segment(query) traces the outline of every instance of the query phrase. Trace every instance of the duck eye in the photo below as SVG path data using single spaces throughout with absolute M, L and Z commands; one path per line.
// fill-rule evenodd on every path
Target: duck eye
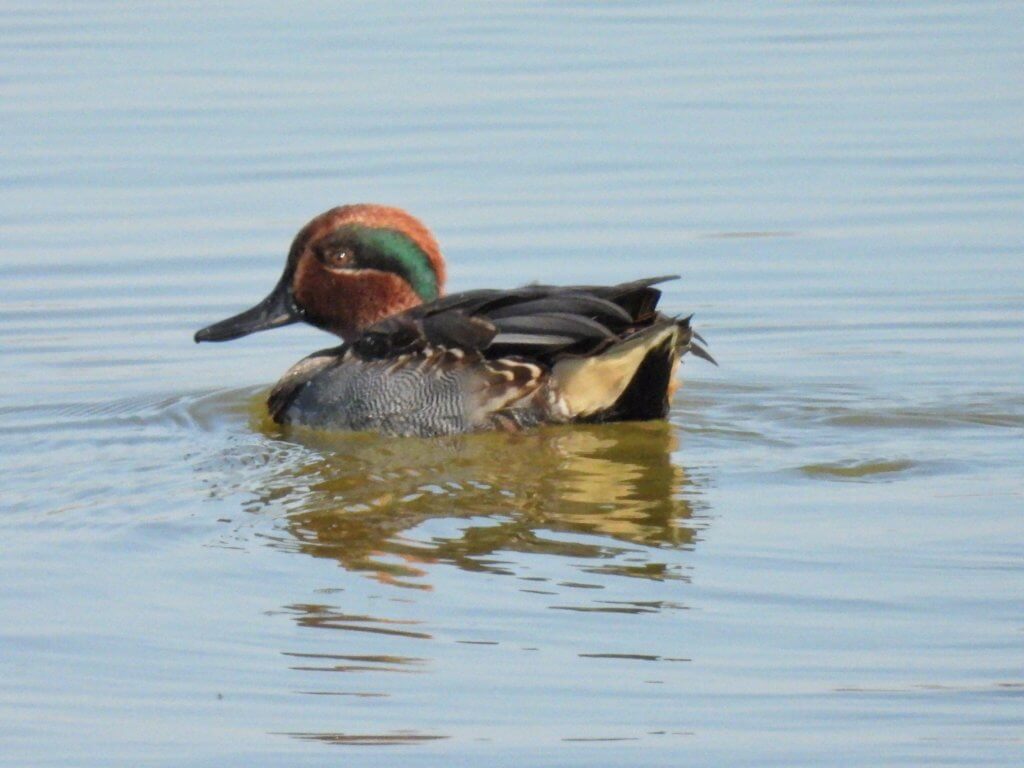
M 354 254 L 352 249 L 345 247 L 328 249 L 321 252 L 320 257 L 321 262 L 329 268 L 336 268 L 338 269 L 350 267 L 354 264 Z

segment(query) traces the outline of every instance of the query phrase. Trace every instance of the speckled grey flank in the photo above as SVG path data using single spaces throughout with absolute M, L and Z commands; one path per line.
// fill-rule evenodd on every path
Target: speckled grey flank
M 360 362 L 352 361 L 328 369 L 314 376 L 299 392 L 282 416 L 284 422 L 322 428 L 361 431 L 375 431 L 387 434 L 429 436 L 456 434 L 472 430 L 475 426 L 471 417 L 466 385 L 467 373 L 457 370 L 437 369 L 425 375 L 412 365 L 394 367 L 387 361 Z

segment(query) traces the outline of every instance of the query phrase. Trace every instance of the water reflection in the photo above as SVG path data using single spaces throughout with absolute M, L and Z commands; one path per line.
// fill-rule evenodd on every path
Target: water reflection
M 678 551 L 694 546 L 702 493 L 672 457 L 678 442 L 675 428 L 666 422 L 544 429 L 523 434 L 496 433 L 427 440 L 282 429 L 265 419 L 259 397 L 252 399 L 250 433 L 217 460 L 210 477 L 223 494 L 243 493 L 254 519 L 277 523 L 264 539 L 274 547 L 330 560 L 390 585 L 427 591 L 380 590 L 365 582 L 321 589 L 269 612 L 313 631 L 296 636 L 281 651 L 295 680 L 293 691 L 331 707 L 329 717 L 299 721 L 283 734 L 296 739 L 348 746 L 396 745 L 491 734 L 485 721 L 468 730 L 439 716 L 409 716 L 408 703 L 437 696 L 440 685 L 450 708 L 473 698 L 480 678 L 510 695 L 522 687 L 522 664 L 556 688 L 582 676 L 602 676 L 610 665 L 624 665 L 619 678 L 635 686 L 665 683 L 689 657 L 677 636 L 637 631 L 652 616 L 686 610 L 680 600 L 686 557 Z M 439 563 L 467 571 L 457 590 L 433 588 L 445 582 Z M 590 739 L 589 729 L 578 724 L 553 737 Z M 516 576 L 495 587 L 495 573 Z M 487 607 L 495 600 L 503 607 L 494 615 Z M 520 616 L 511 626 L 502 616 Z
M 663 422 L 546 429 L 519 435 L 492 433 L 439 440 L 399 439 L 363 434 L 335 434 L 302 429 L 285 431 L 260 419 L 257 427 L 275 444 L 305 449 L 286 452 L 287 461 L 264 463 L 264 483 L 247 506 L 254 511 L 278 504 L 285 509 L 284 527 L 289 535 L 274 539 L 274 545 L 337 561 L 348 570 L 368 573 L 385 582 L 423 588 L 426 564 L 445 562 L 468 571 L 511 572 L 499 553 L 530 553 L 599 560 L 592 568 L 602 573 L 658 579 L 674 576 L 666 566 L 640 557 L 620 558 L 620 554 L 660 547 L 686 547 L 694 543 L 693 511 L 699 497 L 685 470 L 671 461 L 677 439 L 671 426 Z

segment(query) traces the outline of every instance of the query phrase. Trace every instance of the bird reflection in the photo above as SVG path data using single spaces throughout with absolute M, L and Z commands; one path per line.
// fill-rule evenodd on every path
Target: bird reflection
M 368 573 L 381 581 L 429 589 L 422 579 L 429 563 L 445 562 L 470 571 L 509 572 L 502 552 L 536 553 L 595 560 L 594 571 L 654 579 L 673 578 L 670 568 L 647 557 L 617 557 L 626 552 L 693 545 L 693 504 L 699 504 L 699 490 L 670 458 L 677 441 L 671 424 L 660 422 L 546 428 L 521 434 L 487 433 L 431 440 L 281 428 L 255 415 L 256 427 L 275 445 L 288 447 L 285 461 L 262 461 L 261 484 L 249 508 L 281 505 L 288 511 L 283 522 L 288 535 L 277 538 L 276 545 L 335 560 L 348 570 Z

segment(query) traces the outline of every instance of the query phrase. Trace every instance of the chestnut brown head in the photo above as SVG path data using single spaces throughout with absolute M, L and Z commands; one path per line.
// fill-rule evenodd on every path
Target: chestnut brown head
M 392 314 L 438 298 L 444 290 L 445 265 L 435 239 L 421 222 L 400 209 L 377 205 L 362 204 L 336 207 L 316 217 L 300 230 L 292 244 L 284 272 L 274 290 L 262 302 L 244 312 L 196 332 L 195 341 L 224 341 L 302 320 L 350 341 L 368 326 Z

